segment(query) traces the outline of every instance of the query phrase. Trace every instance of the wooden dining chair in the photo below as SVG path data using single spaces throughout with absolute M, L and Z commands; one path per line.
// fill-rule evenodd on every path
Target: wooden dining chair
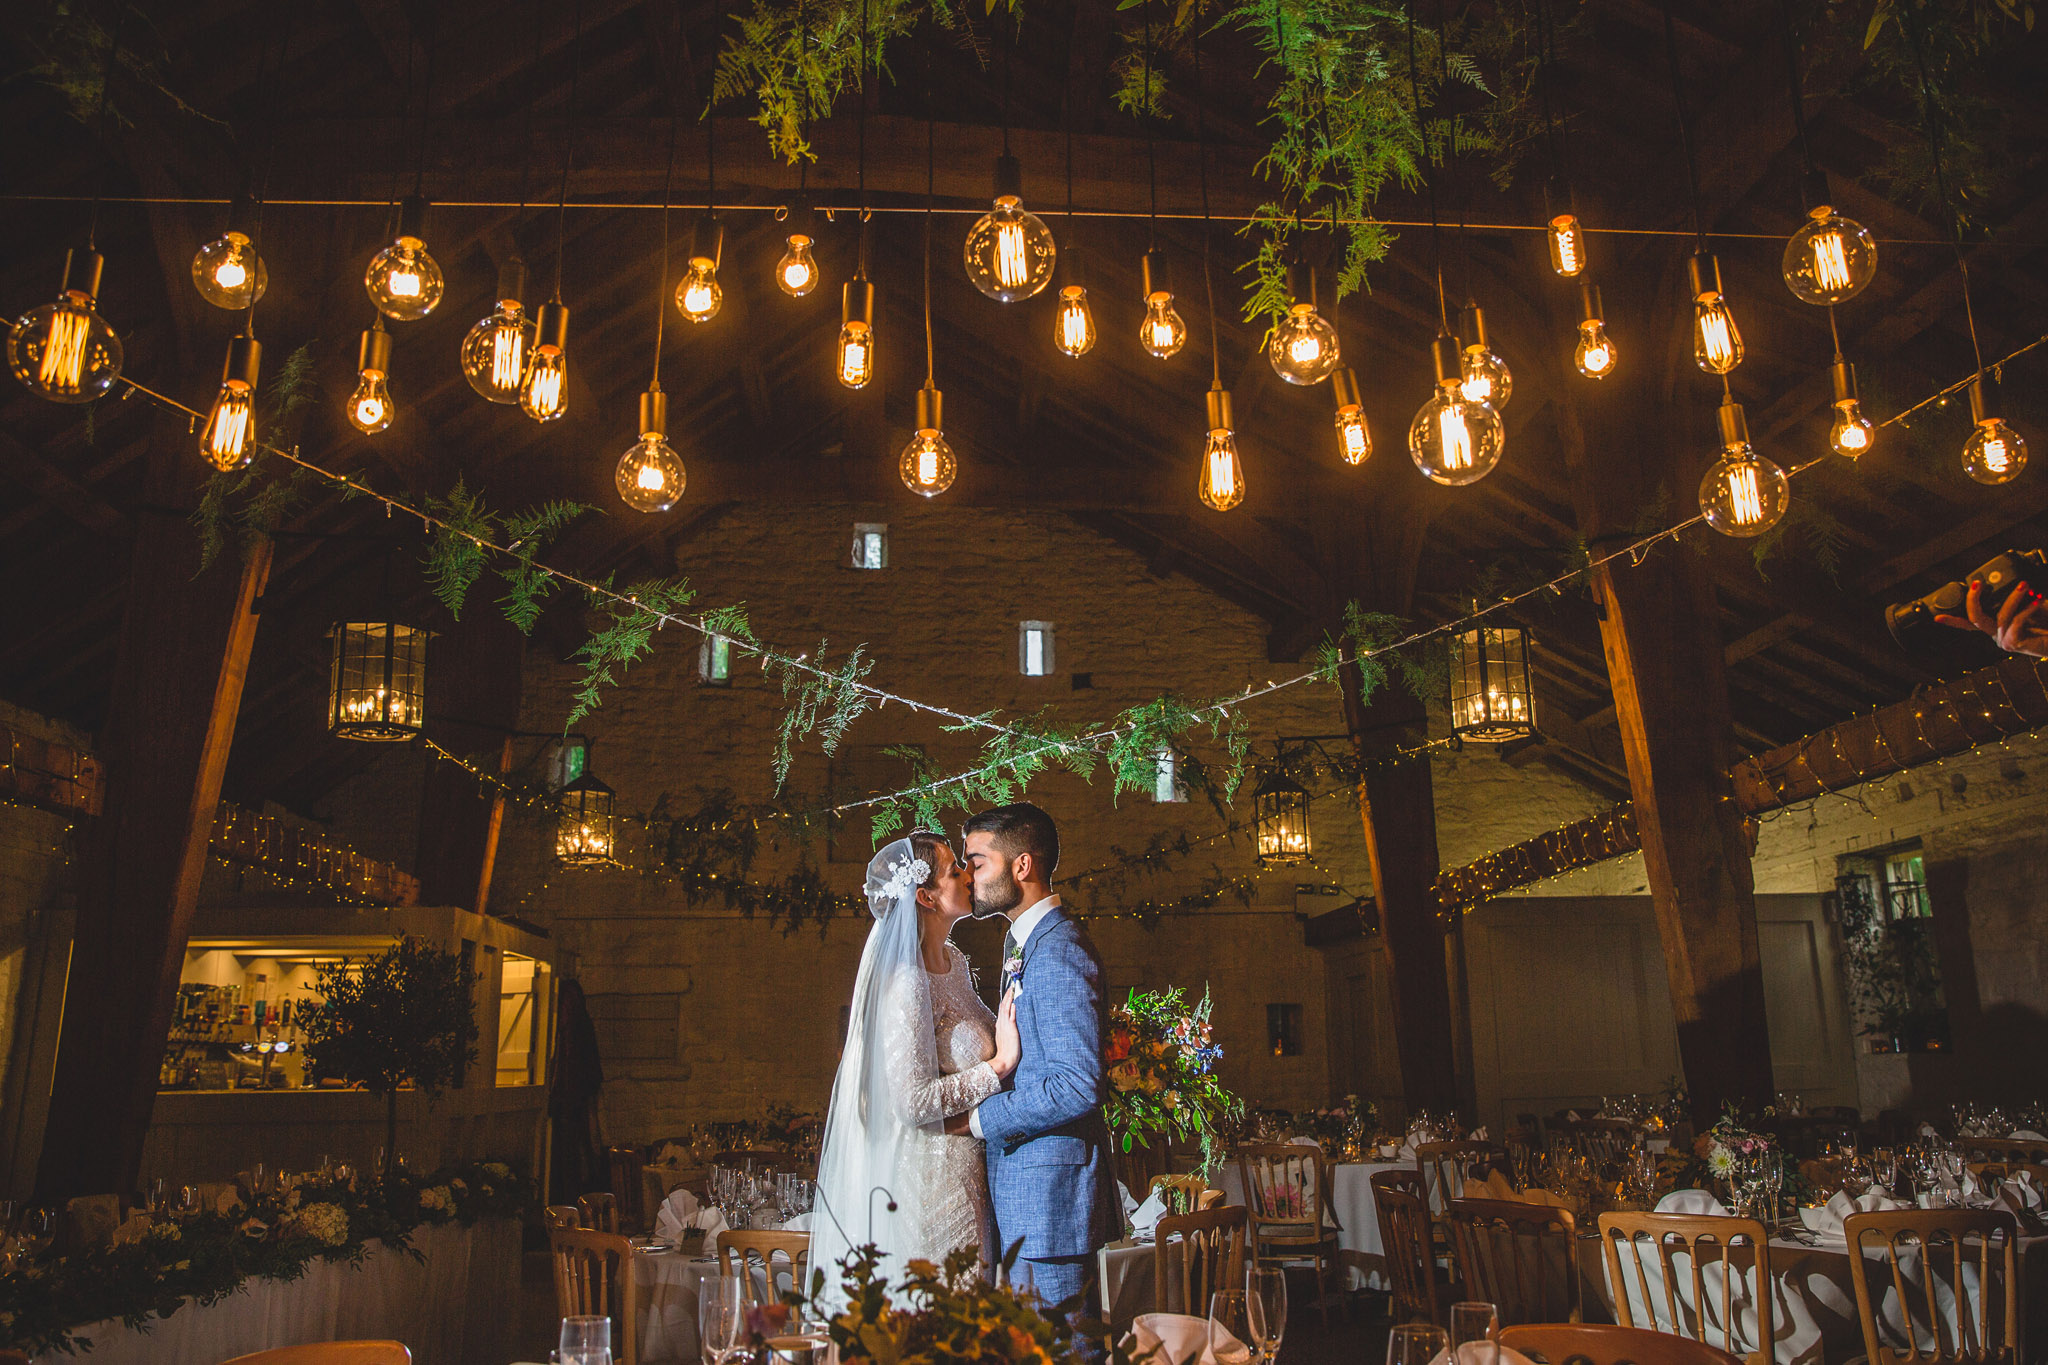
M 1225 1191 L 1210 1188 L 1205 1178 L 1197 1173 L 1153 1175 L 1147 1195 L 1163 1191 L 1169 1213 L 1176 1214 L 1214 1208 L 1224 1201 Z
M 1254 1260 L 1280 1266 L 1311 1262 L 1316 1277 L 1318 1306 L 1326 1327 L 1328 1323 L 1328 1271 L 1336 1261 L 1339 1227 L 1327 1204 L 1333 1168 L 1318 1146 L 1297 1143 L 1244 1145 L 1237 1149 L 1237 1163 L 1249 1213 Z
M 1709 1320 L 1709 1310 L 1719 1305 L 1721 1348 L 1753 1365 L 1773 1365 L 1774 1297 L 1770 1266 L 1770 1244 L 1760 1221 L 1720 1216 L 1628 1212 L 1600 1214 L 1598 1224 L 1608 1279 L 1620 1325 L 1688 1336 L 1710 1345 L 1717 1325 Z M 1755 1348 L 1744 1352 L 1738 1330 L 1743 1314 L 1727 1307 L 1747 1300 L 1754 1314 Z M 1631 1286 L 1636 1289 L 1650 1321 L 1637 1324 Z
M 577 1203 L 582 1216 L 582 1226 L 588 1229 L 615 1234 L 621 1234 L 617 1204 L 612 1194 L 608 1191 L 588 1193 L 578 1197 Z
M 2004 1138 L 1978 1138 L 1958 1137 L 1953 1146 L 1969 1161 L 1985 1161 L 2005 1163 L 2048 1164 L 2048 1141 Z
M 1477 1172 L 1478 1180 L 1483 1182 L 1487 1170 L 1498 1169 L 1505 1175 L 1511 1173 L 1506 1148 L 1491 1142 L 1449 1141 L 1418 1144 L 1416 1148 L 1417 1171 L 1421 1176 L 1432 1216 L 1443 1216 L 1450 1201 L 1464 1196 L 1467 1181 Z
M 2016 1219 L 2004 1210 L 1900 1210 L 1854 1214 L 1843 1221 L 1868 1365 L 1930 1365 L 1935 1362 L 1967 1362 L 1971 1365 L 2015 1365 L 2019 1361 L 2020 1305 L 2026 1291 L 2018 1278 Z M 1880 1310 L 1888 1305 L 1910 1322 L 1910 1340 L 1880 1332 Z M 1942 1312 L 1944 1298 L 1954 1316 Z M 1895 1297 L 1885 1304 L 1886 1289 Z
M 544 1226 L 550 1228 L 581 1228 L 583 1224 L 582 1210 L 574 1205 L 550 1205 L 544 1209 Z
M 396 1340 L 360 1340 L 310 1343 L 275 1348 L 237 1356 L 222 1365 L 410 1365 L 412 1354 L 406 1346 Z M 4 1361 L 4 1353 L 0 1353 L 0 1361 Z
M 1559 1136 L 1581 1155 L 1602 1166 L 1623 1161 L 1627 1154 L 1641 1139 L 1640 1126 L 1624 1119 L 1595 1117 L 1566 1122 L 1558 1126 Z
M 1242 1206 L 1231 1206 L 1162 1217 L 1156 1226 L 1154 1252 L 1157 1311 L 1200 1317 L 1207 1314 L 1210 1296 L 1223 1286 L 1243 1286 L 1249 1261 L 1249 1210 Z
M 1739 1358 L 1713 1346 L 1685 1337 L 1612 1324 L 1530 1324 L 1503 1328 L 1499 1335 L 1500 1345 L 1543 1365 L 1741 1365 Z
M 1390 1287 L 1390 1309 L 1396 1323 L 1420 1320 L 1445 1325 L 1444 1306 L 1450 1302 L 1449 1285 L 1440 1286 L 1430 1216 L 1419 1190 L 1419 1177 L 1412 1172 L 1375 1172 L 1370 1181 L 1381 1231 L 1386 1274 Z
M 559 1316 L 610 1316 L 613 1321 L 613 1365 L 637 1365 L 637 1339 L 640 1324 L 638 1282 L 634 1273 L 632 1244 L 624 1237 L 610 1232 L 569 1228 L 547 1229 Z
M 755 1307 L 759 1291 L 766 1288 L 768 1303 L 779 1301 L 782 1291 L 778 1286 L 775 1258 L 779 1252 L 786 1258 L 793 1289 L 799 1293 L 809 1293 L 805 1281 L 810 1242 L 810 1233 L 799 1231 L 725 1231 L 719 1234 L 717 1253 L 721 1274 L 740 1277 L 743 1303 Z M 757 1285 L 751 1268 L 757 1260 L 763 1268 L 762 1282 Z
M 644 1160 L 638 1148 L 611 1146 L 608 1150 L 612 1198 L 618 1213 L 619 1230 L 628 1233 L 644 1233 L 650 1229 L 650 1212 L 646 1207 L 645 1181 L 643 1176 Z
M 1454 1199 L 1442 1221 L 1450 1232 L 1458 1278 L 1468 1299 L 1495 1303 L 1500 1324 L 1581 1322 L 1582 1312 L 1574 1217 L 1565 1209 L 1513 1200 Z

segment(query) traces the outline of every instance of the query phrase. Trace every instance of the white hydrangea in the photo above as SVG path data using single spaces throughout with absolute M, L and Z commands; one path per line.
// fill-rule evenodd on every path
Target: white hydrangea
M 496 1180 L 503 1181 L 510 1179 L 513 1173 L 508 1165 L 498 1162 L 483 1162 L 481 1166 L 481 1170 Z
M 421 1209 L 444 1214 L 452 1214 L 454 1209 L 453 1197 L 449 1188 L 445 1185 L 422 1189 L 419 1196 Z
M 338 1246 L 347 1243 L 349 1232 L 348 1214 L 339 1205 L 323 1202 L 306 1205 L 292 1212 L 284 1222 L 282 1230 L 286 1236 L 311 1238 L 329 1246 Z

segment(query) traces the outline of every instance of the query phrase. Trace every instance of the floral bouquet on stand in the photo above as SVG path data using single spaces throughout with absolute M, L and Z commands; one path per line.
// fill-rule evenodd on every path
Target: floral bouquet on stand
M 1733 1212 L 1739 1217 L 1748 1217 L 1761 1199 L 1764 1203 L 1765 1222 L 1775 1223 L 1776 1197 L 1784 1176 L 1781 1157 L 1771 1136 L 1748 1129 L 1739 1114 L 1730 1106 L 1712 1128 L 1695 1140 L 1694 1151 L 1704 1164 L 1706 1176 L 1724 1183 Z
M 1293 1115 L 1293 1126 L 1298 1134 L 1314 1137 L 1325 1152 L 1334 1159 L 1356 1161 L 1363 1160 L 1367 1138 L 1377 1132 L 1378 1116 L 1375 1104 L 1352 1093 L 1340 1104 L 1328 1108 L 1303 1111 Z
M 1214 1070 L 1223 1050 L 1214 1043 L 1210 1020 L 1211 1002 L 1206 990 L 1198 1005 L 1188 1006 L 1178 986 L 1155 992 L 1132 990 L 1124 1003 L 1113 1008 L 1103 1056 L 1112 1090 L 1103 1112 L 1111 1133 L 1121 1151 L 1150 1146 L 1152 1136 L 1200 1143 L 1202 1172 L 1206 1177 L 1221 1163 L 1224 1125 L 1242 1116 L 1243 1102 L 1220 1086 Z

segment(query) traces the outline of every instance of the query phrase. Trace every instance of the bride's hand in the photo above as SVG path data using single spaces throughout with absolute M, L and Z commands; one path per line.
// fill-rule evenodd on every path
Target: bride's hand
M 1016 1018 L 1015 989 L 1005 994 L 999 1006 L 996 1023 L 995 1054 L 990 1062 L 998 1078 L 1006 1079 L 1016 1070 L 1021 1057 L 1021 1043 Z

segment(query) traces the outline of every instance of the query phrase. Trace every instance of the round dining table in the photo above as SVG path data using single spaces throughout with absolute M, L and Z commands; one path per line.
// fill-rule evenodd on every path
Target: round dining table
M 1332 1168 L 1329 1211 L 1336 1223 L 1339 1248 L 1381 1258 L 1385 1252 L 1370 1178 L 1378 1172 L 1392 1170 L 1415 1172 L 1417 1166 L 1413 1159 L 1335 1164 Z M 1243 1181 L 1236 1163 L 1226 1164 L 1216 1176 L 1213 1184 L 1224 1191 L 1226 1204 L 1245 1205 Z M 1361 1276 L 1354 1270 L 1352 1287 L 1387 1288 L 1385 1278 L 1377 1273 Z

